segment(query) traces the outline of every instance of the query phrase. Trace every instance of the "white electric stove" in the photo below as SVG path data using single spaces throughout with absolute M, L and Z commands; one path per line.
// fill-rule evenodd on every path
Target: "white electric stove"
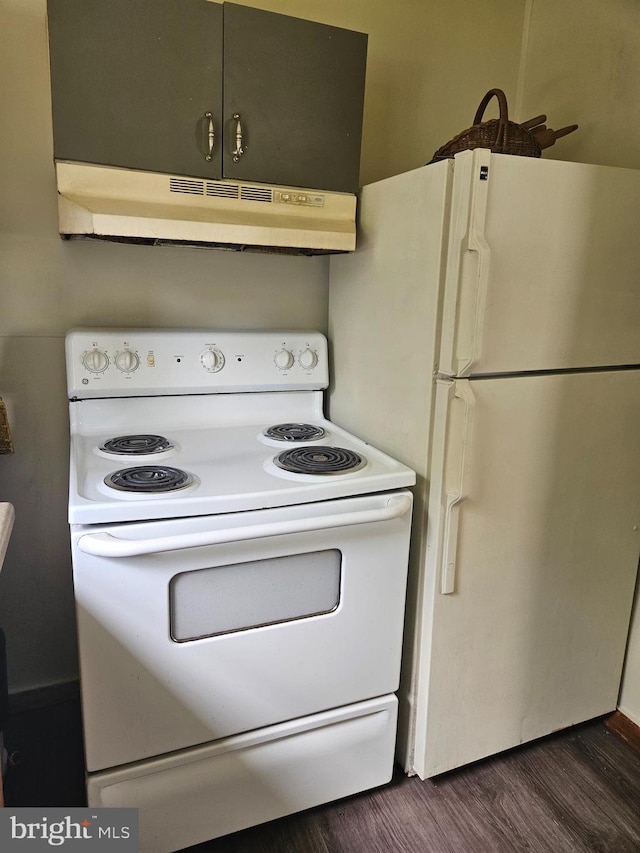
M 141 851 L 171 851 L 387 782 L 392 771 L 406 578 L 414 472 L 328 421 L 323 414 L 323 390 L 328 384 L 327 342 L 322 335 L 312 332 L 240 332 L 100 329 L 71 331 L 66 340 L 71 433 L 70 518 L 78 628 L 89 805 L 134 806 L 140 809 Z

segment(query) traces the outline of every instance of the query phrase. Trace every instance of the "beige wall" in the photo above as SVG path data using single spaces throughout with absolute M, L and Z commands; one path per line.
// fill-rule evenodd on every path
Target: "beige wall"
M 619 706 L 620 710 L 637 725 L 640 726 L 640 594 L 637 590 L 634 612 L 628 645 Z
M 640 4 L 635 0 L 565 0 L 529 0 L 525 39 L 527 48 L 520 85 L 523 94 L 520 109 L 520 120 L 542 113 L 547 113 L 549 125 L 556 128 L 576 123 L 580 126 L 578 131 L 555 144 L 545 155 L 557 159 L 640 169 L 640 110 L 637 105 L 640 95 Z

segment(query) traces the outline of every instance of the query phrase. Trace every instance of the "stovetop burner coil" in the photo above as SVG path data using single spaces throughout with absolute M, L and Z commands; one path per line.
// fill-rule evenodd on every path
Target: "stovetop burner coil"
M 163 452 L 173 448 L 171 441 L 163 436 L 151 434 L 137 434 L 131 435 L 118 436 L 104 442 L 100 449 L 105 452 L 120 455 L 146 455 Z
M 282 423 L 270 427 L 264 430 L 263 435 L 269 438 L 281 441 L 310 441 L 317 440 L 325 436 L 326 432 L 322 427 L 304 423 Z
M 275 457 L 274 462 L 280 468 L 291 473 L 327 475 L 353 472 L 363 467 L 367 462 L 360 455 L 350 450 L 340 447 L 315 445 L 310 447 L 298 447 L 287 450 Z
M 146 493 L 159 493 L 173 491 L 187 487 L 193 483 L 193 476 L 180 469 L 167 466 L 138 466 L 119 470 L 105 477 L 104 481 L 107 486 L 123 491 Z

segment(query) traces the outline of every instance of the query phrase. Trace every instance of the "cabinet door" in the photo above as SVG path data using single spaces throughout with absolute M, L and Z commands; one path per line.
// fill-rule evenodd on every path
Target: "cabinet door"
M 56 158 L 153 171 L 215 178 L 220 177 L 220 142 L 222 91 L 221 68 L 222 44 L 222 6 L 205 0 L 49 0 L 48 8 L 54 132 L 54 153 Z M 211 113 L 217 140 L 211 161 L 206 160 L 209 150 L 209 120 L 205 114 Z
M 358 190 L 367 36 L 363 34 L 225 2 L 224 7 L 224 110 L 223 173 L 228 178 L 349 192 Z M 237 120 L 233 116 L 240 115 L 243 154 L 235 161 Z

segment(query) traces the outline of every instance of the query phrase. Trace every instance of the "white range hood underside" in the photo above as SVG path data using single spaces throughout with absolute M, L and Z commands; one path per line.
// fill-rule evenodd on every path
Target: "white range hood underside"
M 84 236 L 164 242 L 181 242 L 230 247 L 271 247 L 275 249 L 315 253 L 352 251 L 355 247 L 355 221 L 356 199 L 354 195 L 224 180 L 215 181 L 62 161 L 56 161 L 60 234 L 67 236 Z

